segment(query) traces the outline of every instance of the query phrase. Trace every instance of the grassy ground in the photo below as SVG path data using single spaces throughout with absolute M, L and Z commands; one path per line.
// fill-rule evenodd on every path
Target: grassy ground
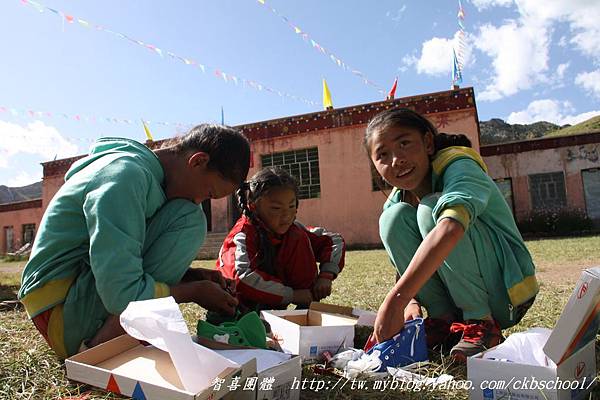
M 58 362 L 22 310 L 10 310 L 0 311 L 0 399 L 47 399 L 77 397 L 87 393 L 89 399 L 117 399 L 121 397 L 66 380 L 64 365 Z M 526 242 L 540 271 L 541 291 L 536 302 L 519 326 L 504 333 L 521 331 L 533 326 L 552 327 L 559 315 L 570 294 L 581 269 L 587 266 L 600 265 L 600 235 L 573 239 L 549 239 Z M 394 281 L 394 274 L 384 250 L 356 251 L 347 253 L 347 266 L 334 285 L 334 292 L 327 302 L 354 306 L 366 309 L 376 310 Z M 317 392 L 306 390 L 302 392 L 302 398 L 311 399 L 421 399 L 468 399 L 467 390 L 442 391 L 423 393 L 395 391 L 382 391 L 353 390 L 347 385 L 343 390 L 331 392 Z M 14 299 L 19 283 L 19 267 L 14 263 L 0 263 L 0 301 Z M 433 364 L 423 372 L 437 375 L 443 372 L 455 375 L 457 379 L 467 379 L 464 366 L 454 365 L 434 354 L 432 358 Z M 196 305 L 184 305 L 183 310 L 191 329 L 195 329 L 195 322 L 205 314 Z M 337 379 L 315 375 L 306 366 L 302 378 Z M 194 263 L 199 266 L 212 267 L 215 262 L 204 261 Z M 600 399 L 600 390 L 591 397 Z

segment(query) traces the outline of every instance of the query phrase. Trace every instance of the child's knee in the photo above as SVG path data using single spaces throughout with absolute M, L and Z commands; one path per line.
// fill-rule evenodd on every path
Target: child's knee
M 433 216 L 433 211 L 442 193 L 432 193 L 422 198 L 417 209 L 417 222 L 422 236 L 424 237 L 436 226 L 436 222 Z
M 416 218 L 415 209 L 407 203 L 397 203 L 384 210 L 380 217 L 379 222 L 380 237 L 384 244 L 393 242 L 395 238 L 399 238 L 405 227 L 416 223 Z

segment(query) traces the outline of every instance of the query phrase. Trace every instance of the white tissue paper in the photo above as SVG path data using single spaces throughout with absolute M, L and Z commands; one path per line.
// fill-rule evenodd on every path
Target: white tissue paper
M 552 331 L 546 328 L 531 328 L 524 332 L 511 334 L 505 341 L 491 350 L 484 352 L 483 359 L 494 359 L 507 362 L 514 362 L 529 365 L 545 366 L 556 367 L 555 363 L 544 354 L 543 348 Z
M 227 368 L 239 368 L 240 365 L 226 358 L 203 346 L 193 343 L 186 324 L 178 305 L 172 297 L 168 297 L 142 301 L 130 302 L 128 306 L 120 316 L 120 322 L 125 331 L 134 338 L 148 342 L 160 349 L 169 353 L 181 381 L 186 391 L 197 393 L 209 387 L 220 373 Z
M 229 359 L 238 363 L 243 364 L 256 357 L 257 367 L 257 372 L 260 373 L 272 367 L 280 364 L 290 359 L 291 355 L 275 351 L 262 349 L 252 349 L 244 350 L 241 349 L 237 350 L 215 350 L 215 352 Z

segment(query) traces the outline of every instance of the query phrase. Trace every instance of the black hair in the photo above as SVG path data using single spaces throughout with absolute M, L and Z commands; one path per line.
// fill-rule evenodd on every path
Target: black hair
M 259 171 L 248 181 L 243 183 L 237 191 L 238 205 L 243 215 L 249 218 L 256 227 L 259 234 L 259 259 L 257 263 L 258 268 L 263 271 L 272 275 L 276 275 L 274 262 L 276 256 L 275 251 L 268 236 L 268 232 L 263 228 L 257 216 L 248 207 L 249 203 L 255 203 L 260 197 L 265 195 L 271 190 L 277 188 L 284 188 L 293 190 L 296 196 L 296 206 L 298 206 L 298 184 L 295 178 L 285 170 L 277 167 L 267 167 Z
M 186 135 L 175 138 L 165 144 L 165 147 L 169 147 L 172 152 L 179 153 L 184 153 L 190 151 L 201 151 L 209 154 L 209 160 L 207 167 L 212 170 L 216 170 L 228 180 L 236 184 L 242 183 L 246 178 L 249 170 L 250 162 L 250 145 L 248 140 L 241 132 L 234 128 L 222 125 L 212 124 L 200 124 L 191 129 Z
M 370 140 L 375 132 L 394 126 L 398 126 L 412 128 L 416 129 L 424 135 L 429 132 L 433 135 L 435 153 L 448 147 L 457 146 L 472 147 L 471 141 L 463 134 L 450 134 L 438 132 L 434 125 L 426 118 L 420 114 L 408 108 L 395 108 L 383 111 L 371 119 L 366 129 L 363 143 L 368 153 L 370 153 Z

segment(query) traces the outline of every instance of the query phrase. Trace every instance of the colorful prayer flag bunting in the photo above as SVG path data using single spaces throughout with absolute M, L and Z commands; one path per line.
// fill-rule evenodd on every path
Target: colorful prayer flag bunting
M 133 38 L 121 33 L 113 31 L 101 25 L 91 23 L 78 18 L 79 25 L 89 28 L 92 24 L 95 29 L 112 35 L 143 47 L 164 58 L 164 50 L 152 44 L 147 44 L 142 41 Z M 319 103 L 307 99 L 278 90 L 273 89 L 261 83 L 252 87 L 260 91 L 268 88 L 268 92 L 276 94 L 280 96 L 304 103 L 315 107 Z M 65 20 L 70 23 L 74 22 L 76 18 L 62 11 L 50 8 L 32 0 L 20 0 L 23 4 L 32 6 L 41 12 L 48 10 L 60 16 L 63 21 L 63 26 Z M 188 58 L 182 57 L 167 51 L 167 53 L 171 58 L 178 59 L 187 65 L 197 66 L 204 74 L 206 66 Z M 226 75 L 221 74 L 218 76 L 228 83 L 233 80 L 234 75 L 227 73 Z M 240 80 L 245 81 L 244 78 L 236 77 L 235 81 Z M 217 68 L 208 67 L 216 71 L 221 70 Z
M 265 2 L 265 0 L 256 0 L 263 5 L 287 24 L 297 34 L 301 35 L 302 39 L 306 41 L 310 41 L 311 46 L 330 58 L 336 65 L 345 70 L 356 70 L 352 67 L 351 67 L 340 58 L 327 50 L 308 35 L 310 34 L 301 30 L 297 25 L 293 23 L 286 17 Z M 362 83 L 374 87 L 381 95 L 385 94 L 384 90 L 381 87 L 370 80 L 365 79 Z M 365 75 L 361 73 L 361 77 Z

